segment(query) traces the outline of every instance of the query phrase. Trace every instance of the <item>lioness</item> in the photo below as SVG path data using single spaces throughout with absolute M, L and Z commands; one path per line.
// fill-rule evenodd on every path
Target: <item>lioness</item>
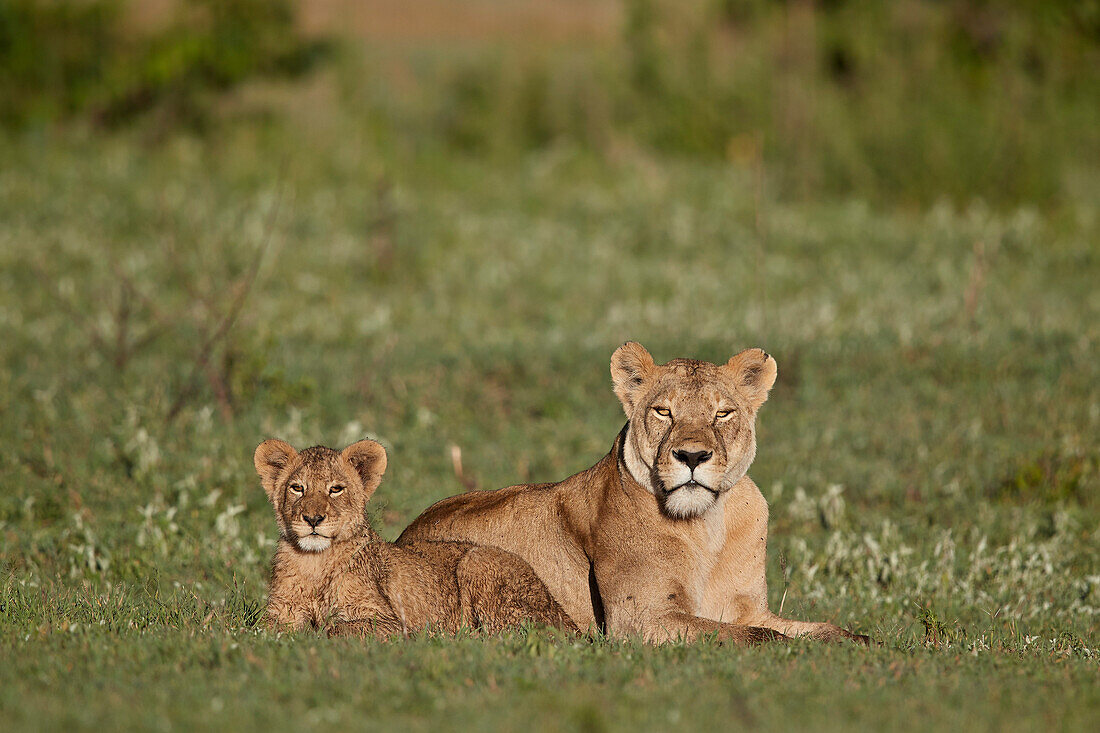
M 709 634 L 734 642 L 753 643 L 788 635 L 808 635 L 823 639 L 852 638 L 867 641 L 831 624 L 795 621 L 777 617 L 768 608 L 765 569 L 768 505 L 746 472 L 756 453 L 755 418 L 777 376 L 776 361 L 760 349 L 746 349 L 722 365 L 680 358 L 659 366 L 639 343 L 627 342 L 614 353 L 611 363 L 612 383 L 628 419 L 608 455 L 591 468 L 557 483 L 514 486 L 494 491 L 471 492 L 445 499 L 430 507 L 402 533 L 399 544 L 432 539 L 464 540 L 508 549 L 528 561 L 578 626 L 596 626 L 615 636 L 636 634 L 654 643 Z
M 366 439 L 337 452 L 327 447 L 311 447 L 299 453 L 284 441 L 268 440 L 257 447 L 253 459 L 264 489 L 274 507 L 280 534 L 273 565 L 266 616 L 270 628 L 300 629 L 309 623 L 316 628 L 327 625 L 330 635 L 388 636 L 431 627 L 455 633 L 461 626 L 493 632 L 529 620 L 572 630 L 576 628 L 529 565 L 513 553 L 468 543 L 420 541 L 399 547 L 381 540 L 365 517 L 365 505 L 379 485 L 388 461 L 382 445 Z

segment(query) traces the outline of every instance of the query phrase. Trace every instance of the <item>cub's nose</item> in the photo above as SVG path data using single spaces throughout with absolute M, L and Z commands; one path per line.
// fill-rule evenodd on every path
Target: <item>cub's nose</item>
M 324 515 L 303 515 L 303 520 L 313 528 L 316 528 L 320 523 L 324 521 L 325 517 Z
M 675 450 L 672 455 L 679 461 L 687 465 L 693 471 L 698 465 L 707 461 L 714 455 L 711 451 L 693 451 Z

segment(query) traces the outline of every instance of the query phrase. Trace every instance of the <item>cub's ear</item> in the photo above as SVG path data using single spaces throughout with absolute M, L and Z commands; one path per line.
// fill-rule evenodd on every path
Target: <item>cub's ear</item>
M 737 385 L 748 399 L 751 407 L 755 411 L 767 400 L 769 391 L 774 384 L 777 377 L 777 363 L 768 353 L 758 348 L 750 348 L 739 353 L 730 359 L 725 368 L 732 371 Z
M 628 418 L 632 415 L 637 397 L 640 393 L 640 389 L 655 367 L 655 362 L 649 352 L 639 343 L 631 341 L 623 344 L 612 355 L 610 367 L 614 391 L 621 403 Z
M 297 455 L 297 451 L 290 445 L 283 441 L 275 439 L 268 439 L 258 446 L 254 455 L 254 464 L 264 489 L 272 503 L 275 504 L 275 489 L 278 478 Z
M 362 440 L 348 446 L 341 452 L 341 456 L 352 466 L 361 479 L 369 499 L 381 482 L 382 477 L 387 467 L 387 456 L 383 446 L 372 440 Z

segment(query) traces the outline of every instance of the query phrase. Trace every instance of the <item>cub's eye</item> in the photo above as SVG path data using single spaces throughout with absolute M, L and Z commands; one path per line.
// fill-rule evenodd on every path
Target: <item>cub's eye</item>
M 288 487 L 292 493 L 298 494 L 302 494 L 304 490 L 304 486 L 300 483 L 296 483 L 288 485 Z
M 728 418 L 733 414 L 734 410 L 721 410 L 716 413 L 716 418 L 720 420 Z
M 667 418 L 671 416 L 671 412 L 669 409 L 661 407 L 654 407 L 653 410 L 659 417 Z
M 336 495 L 342 493 L 346 487 L 342 485 L 334 485 L 329 488 L 330 495 Z

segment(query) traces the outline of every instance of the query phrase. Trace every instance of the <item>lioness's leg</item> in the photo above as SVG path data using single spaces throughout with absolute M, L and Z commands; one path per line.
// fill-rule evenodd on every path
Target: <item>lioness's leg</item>
M 870 638 L 864 635 L 855 634 L 833 624 L 824 622 L 807 622 L 784 619 L 773 614 L 761 624 L 789 636 L 807 636 L 816 640 L 829 641 L 842 641 L 849 640 L 866 645 L 870 643 Z
M 705 619 L 683 612 L 673 612 L 658 618 L 649 624 L 643 635 L 648 642 L 659 643 L 676 640 L 691 642 L 705 635 L 713 635 L 720 641 L 741 645 L 754 645 L 766 642 L 787 639 L 785 634 L 772 628 L 728 623 Z
M 460 607 L 464 619 L 473 626 L 492 633 L 530 621 L 574 631 L 576 626 L 552 596 L 542 581 L 528 564 L 516 555 L 496 548 L 478 547 L 470 550 L 459 562 L 456 572 L 460 596 Z

